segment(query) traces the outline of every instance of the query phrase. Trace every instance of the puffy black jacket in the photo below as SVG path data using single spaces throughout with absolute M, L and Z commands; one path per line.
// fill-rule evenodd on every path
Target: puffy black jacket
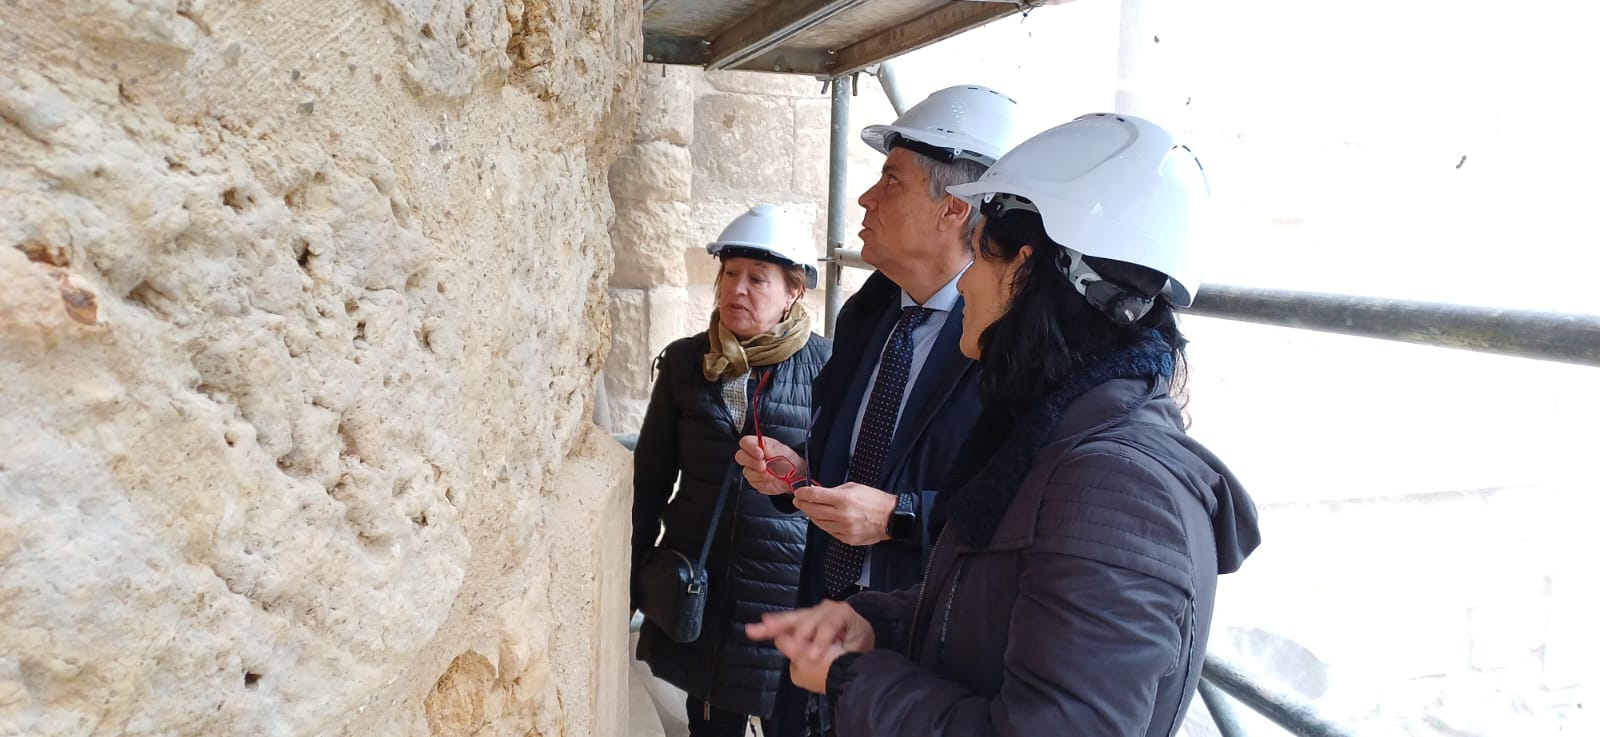
M 742 624 L 757 621 L 764 612 L 794 608 L 808 521 L 801 514 L 781 512 L 745 483 L 733 463 L 739 436 L 752 433 L 753 413 L 747 409 L 743 427 L 735 429 L 718 385 L 704 379 L 701 360 L 710 347 L 706 332 L 671 343 L 657 360 L 658 374 L 638 440 L 635 456 L 632 552 L 634 575 L 664 522 L 662 543 L 694 559 L 699 555 L 719 493 L 730 473 L 738 478 L 720 520 L 707 565 L 709 584 L 701 638 L 687 645 L 674 642 L 647 620 L 641 631 L 638 654 L 656 676 L 720 708 L 770 718 L 780 678 L 786 671 L 785 658 L 768 643 L 753 643 L 744 637 Z M 810 418 L 811 383 L 831 354 L 831 341 L 815 335 L 798 353 L 776 366 L 752 368 L 746 395 L 753 401 L 759 380 L 770 371 L 774 375 L 759 397 L 762 432 L 795 448 L 803 443 Z

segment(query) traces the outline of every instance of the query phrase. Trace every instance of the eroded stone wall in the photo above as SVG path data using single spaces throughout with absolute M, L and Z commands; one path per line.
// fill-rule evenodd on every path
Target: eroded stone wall
M 610 338 L 604 291 L 610 274 L 608 170 L 635 125 L 640 30 L 636 5 L 568 0 L 267 0 L 245 3 L 193 0 L 20 0 L 0 11 L 0 397 L 0 735 L 615 735 L 623 716 L 625 559 L 600 543 L 626 536 L 625 453 L 589 425 L 593 382 Z
M 637 432 L 648 402 L 654 357 L 670 342 L 687 334 L 686 269 L 681 250 L 691 237 L 691 186 L 693 170 L 689 145 L 694 140 L 693 82 L 702 72 L 689 66 L 645 65 L 640 88 L 640 113 L 632 141 L 612 168 L 610 182 L 617 213 L 611 232 L 617 264 L 610 281 L 610 312 L 615 338 L 604 368 L 607 426 L 616 432 Z
M 616 339 L 605 367 L 608 427 L 616 432 L 637 432 L 651 389 L 651 361 L 670 341 L 705 330 L 714 304 L 713 282 L 719 263 L 704 250 L 729 222 L 755 204 L 774 203 L 787 207 L 810 225 L 819 260 L 826 254 L 831 99 L 822 81 L 806 76 L 735 71 L 706 72 L 696 68 L 646 65 L 635 142 L 611 171 L 618 216 L 613 232 L 618 267 L 611 280 L 612 316 Z M 855 199 L 877 179 L 883 157 L 860 141 L 858 132 L 866 124 L 893 122 L 894 112 L 875 79 L 863 74 L 850 107 L 845 248 L 858 248 L 861 211 Z M 819 333 L 823 331 L 824 291 L 821 284 L 806 297 Z M 869 272 L 846 268 L 842 282 L 844 295 L 853 294 Z

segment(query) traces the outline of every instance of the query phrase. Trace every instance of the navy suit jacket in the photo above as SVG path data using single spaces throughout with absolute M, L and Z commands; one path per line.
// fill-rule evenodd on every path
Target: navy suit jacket
M 977 364 L 961 354 L 959 346 L 964 302 L 959 299 L 939 332 L 929 357 L 912 385 L 885 461 L 883 491 L 912 494 L 917 502 L 917 515 L 923 529 L 915 541 L 885 541 L 872 546 L 870 588 L 884 591 L 908 588 L 918 584 L 936 532 L 928 525 L 937 492 L 943 486 L 949 467 L 979 411 Z M 866 398 L 866 386 L 901 311 L 901 289 L 881 273 L 873 275 L 843 307 L 836 321 L 833 356 L 814 380 L 812 397 L 814 418 L 806 450 L 813 480 L 821 486 L 836 486 L 846 481 L 855 417 Z M 823 554 L 833 538 L 813 524 L 809 527 L 797 606 L 811 606 L 823 600 Z M 780 508 L 792 508 L 792 496 L 771 497 Z

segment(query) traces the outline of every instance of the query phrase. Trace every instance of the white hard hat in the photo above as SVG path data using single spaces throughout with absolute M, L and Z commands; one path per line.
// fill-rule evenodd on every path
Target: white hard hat
M 1039 212 L 1047 235 L 1070 252 L 1144 266 L 1167 276 L 1170 299 L 1179 307 L 1190 307 L 1198 287 L 1196 242 L 1202 235 L 1210 197 L 1206 175 L 1196 156 L 1159 125 L 1134 116 L 1097 112 L 1045 131 L 1019 144 L 975 182 L 949 187 L 949 193 L 980 207 L 995 199 L 1002 210 L 1014 207 Z M 1080 292 L 1100 277 L 1075 257 L 1073 280 Z
M 1015 100 L 992 89 L 975 85 L 962 85 L 939 90 L 905 112 L 892 125 L 871 125 L 862 130 L 861 137 L 870 147 L 886 155 L 898 138 L 910 140 L 909 149 L 927 154 L 915 144 L 944 151 L 955 158 L 973 160 L 985 165 L 991 165 L 1016 143 L 1014 121 L 1017 105 Z
M 747 257 L 774 262 L 786 266 L 801 266 L 806 275 L 808 288 L 816 288 L 818 279 L 815 249 L 807 237 L 811 230 L 788 210 L 773 204 L 760 204 L 734 219 L 722 232 L 717 240 L 706 245 L 708 253 L 722 258 L 733 257 Z

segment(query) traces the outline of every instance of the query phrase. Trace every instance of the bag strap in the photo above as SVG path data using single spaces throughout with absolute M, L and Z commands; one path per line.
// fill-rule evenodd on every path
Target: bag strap
M 703 569 L 708 558 L 718 527 L 719 521 L 731 489 L 735 485 L 735 480 L 743 476 L 735 470 L 739 467 L 736 462 L 730 462 L 729 468 L 725 474 L 725 478 L 711 517 L 709 527 L 698 560 L 698 566 Z
M 708 559 L 721 516 L 731 490 L 743 476 L 736 461 L 730 460 L 729 467 L 725 473 L 724 481 L 714 508 L 707 534 L 698 561 L 698 566 L 703 569 Z M 752 369 L 750 381 L 754 381 L 758 372 Z M 757 397 L 751 396 L 752 403 L 751 412 L 755 409 L 753 404 Z M 751 421 L 752 414 L 747 412 L 747 422 Z M 776 371 L 775 366 L 769 370 L 769 374 Z

